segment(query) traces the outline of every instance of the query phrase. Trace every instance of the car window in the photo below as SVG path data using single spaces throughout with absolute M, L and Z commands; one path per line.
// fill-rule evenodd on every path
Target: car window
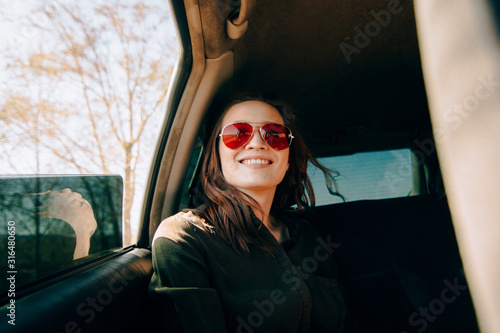
M 7 255 L 7 259 L 0 263 L 3 270 L 12 274 L 20 273 L 16 279 L 16 286 L 20 287 L 53 274 L 106 254 L 106 251 L 122 247 L 122 191 L 123 185 L 121 176 L 56 176 L 38 177 L 32 176 L 0 177 L 0 236 L 3 241 L 0 244 L 0 252 Z M 9 283 L 4 279 L 0 284 L 0 291 L 6 291 Z
M 323 165 L 337 172 L 336 181 L 339 193 L 343 196 L 345 201 L 352 201 L 374 199 L 380 199 L 402 197 L 410 195 L 413 185 L 412 155 L 410 149 L 395 150 L 370 152 L 343 156 L 325 157 L 318 159 Z M 308 172 L 312 182 L 316 197 L 316 205 L 320 206 L 335 203 L 343 202 L 342 197 L 331 195 L 325 185 L 323 173 L 311 165 Z
M 1 253 L 5 253 L 10 239 L 16 239 L 16 268 L 23 268 L 23 276 L 38 279 L 73 265 L 84 257 L 90 258 L 103 251 L 134 244 L 137 240 L 144 190 L 165 110 L 167 91 L 180 48 L 169 4 L 157 0 L 134 1 L 117 0 L 108 2 L 55 1 L 44 3 L 38 1 L 8 2 L 0 11 L 0 28 L 4 35 L 0 44 L 0 176 L 0 219 Z M 74 205 L 80 205 L 80 213 L 88 216 L 87 236 L 95 228 L 84 250 L 75 255 L 75 251 L 82 249 L 77 229 L 69 223 L 76 213 L 62 213 Z M 56 260 L 63 257 L 71 260 Z

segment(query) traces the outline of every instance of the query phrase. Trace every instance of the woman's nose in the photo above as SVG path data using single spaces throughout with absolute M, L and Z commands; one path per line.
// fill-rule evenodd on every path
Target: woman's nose
M 245 148 L 250 149 L 265 149 L 267 148 L 267 144 L 266 143 L 262 138 L 260 134 L 260 132 L 258 128 L 254 128 L 254 130 L 252 136 L 250 140 L 247 144 Z

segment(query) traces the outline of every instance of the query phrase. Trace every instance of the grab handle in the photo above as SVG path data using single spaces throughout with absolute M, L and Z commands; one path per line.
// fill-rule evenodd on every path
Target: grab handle
M 254 0 L 241 0 L 240 6 L 239 10 L 236 11 L 237 15 L 229 18 L 227 21 L 227 32 L 228 36 L 232 39 L 239 39 L 247 31 L 248 25 L 248 20 L 252 13 L 254 9 L 256 1 Z

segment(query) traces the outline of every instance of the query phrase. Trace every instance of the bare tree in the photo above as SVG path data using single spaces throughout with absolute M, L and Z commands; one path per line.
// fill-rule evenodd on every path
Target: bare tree
M 124 176 L 124 244 L 130 244 L 130 214 L 135 192 L 137 167 L 143 157 L 144 145 L 153 145 L 152 126 L 158 124 L 163 108 L 175 53 L 175 45 L 163 27 L 170 18 L 168 9 L 146 4 L 145 0 L 90 2 L 53 0 L 46 1 L 29 16 L 27 22 L 32 42 L 30 49 L 22 50 L 11 49 L 3 56 L 6 60 L 5 69 L 10 76 L 12 84 L 0 94 L 3 104 L 0 110 L 0 120 L 16 137 L 2 135 L 1 140 L 13 147 L 11 155 L 22 146 L 37 150 L 36 173 L 40 172 L 39 150 L 49 153 L 52 161 L 56 160 L 82 174 L 95 173 L 118 173 Z M 52 162 L 46 168 L 61 169 Z

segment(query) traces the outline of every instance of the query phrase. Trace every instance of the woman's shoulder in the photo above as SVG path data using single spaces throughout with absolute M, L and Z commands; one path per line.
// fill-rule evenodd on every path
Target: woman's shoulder
M 204 219 L 196 215 L 191 211 L 182 211 L 178 213 L 169 217 L 162 221 L 156 231 L 154 236 L 153 241 L 161 237 L 170 239 L 174 240 L 183 239 L 187 237 L 196 237 L 196 234 L 200 231 L 205 232 L 208 230 L 209 226 L 206 224 Z

